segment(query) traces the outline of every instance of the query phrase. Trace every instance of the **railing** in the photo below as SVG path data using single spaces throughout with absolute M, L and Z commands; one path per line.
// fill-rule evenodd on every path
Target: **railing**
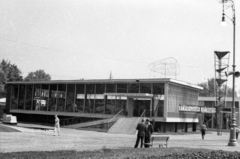
M 60 119 L 60 125 L 63 126 L 71 125 L 81 123 L 87 123 L 88 122 L 100 120 L 101 119 L 96 119 L 86 118 L 88 119 L 81 117 L 71 117 L 73 118 Z
M 114 121 L 112 120 L 114 119 L 124 110 L 122 109 L 108 121 L 108 131 L 110 127 L 110 122 Z
M 145 109 L 139 118 L 140 119 L 144 118 L 143 119 L 145 118 L 146 109 Z
M 146 108 L 141 115 L 142 116 L 138 117 L 139 118 L 135 121 L 137 122 L 132 123 L 130 127 L 129 127 L 127 132 L 132 129 L 132 126 L 141 122 L 142 119 L 146 120 L 143 118 L 145 118 Z

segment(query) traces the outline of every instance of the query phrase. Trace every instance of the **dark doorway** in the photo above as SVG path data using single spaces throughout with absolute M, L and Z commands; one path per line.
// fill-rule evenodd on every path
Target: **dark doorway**
M 146 110 L 145 112 L 145 116 L 148 117 L 150 117 L 150 108 L 151 100 L 135 99 L 134 98 L 134 103 L 133 116 L 136 117 L 140 117 L 144 111 L 145 110 Z

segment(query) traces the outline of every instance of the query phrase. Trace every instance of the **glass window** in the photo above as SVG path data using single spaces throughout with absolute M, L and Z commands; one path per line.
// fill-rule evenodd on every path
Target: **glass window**
M 127 97 L 116 97 L 116 107 L 114 108 L 115 112 L 114 114 L 118 113 L 122 108 L 123 110 L 123 115 L 127 115 L 126 116 L 128 115 L 127 106 Z
M 139 117 L 141 116 L 145 109 L 145 115 L 146 117 L 150 117 L 150 112 L 151 114 L 150 109 L 150 100 L 148 99 L 136 99 L 134 102 L 134 106 L 133 115 Z
M 116 100 L 115 96 L 106 96 L 107 99 L 106 100 L 105 114 L 114 114 L 114 109 L 116 104 Z
M 109 93 L 116 93 L 116 84 L 106 84 L 106 92 Z
M 94 113 L 93 108 L 94 110 L 94 102 L 95 88 L 95 84 L 87 84 L 86 87 L 86 95 L 85 108 L 84 113 Z
M 49 104 L 48 111 L 55 111 L 56 110 L 57 100 L 57 84 L 51 84 L 50 87 Z
M 77 84 L 76 87 L 76 103 L 77 107 L 75 111 L 76 112 L 83 112 L 84 108 L 85 91 L 85 85 L 83 84 Z
M 11 101 L 11 109 L 17 109 L 18 101 L 18 85 L 12 85 Z
M 151 90 L 151 84 L 144 83 L 140 83 L 140 93 L 147 93 L 151 94 L 152 93 Z
M 48 84 L 44 84 L 42 85 L 41 100 L 39 101 L 40 103 L 40 110 L 43 111 L 47 111 L 47 110 L 49 103 L 49 85 Z
M 117 93 L 127 93 L 127 84 L 117 84 Z
M 95 101 L 95 113 L 103 114 L 105 110 L 104 105 L 105 107 L 105 102 L 103 93 L 105 92 L 105 84 L 96 84 L 96 88 Z
M 154 83 L 153 86 L 153 94 L 158 95 L 164 95 L 164 84 L 160 83 Z
M 19 85 L 19 98 L 18 105 L 18 109 L 24 109 L 24 105 L 25 91 L 25 85 Z
M 40 110 L 41 104 L 41 85 L 34 85 L 34 98 L 32 110 Z
M 157 109 L 157 116 L 159 117 L 163 117 L 164 115 L 164 101 L 162 100 L 156 100 L 157 104 L 156 102 L 157 107 L 156 111 Z
M 58 100 L 57 107 L 57 111 L 59 111 L 63 112 L 65 109 L 66 94 L 66 84 L 59 84 L 58 87 Z
M 235 102 L 235 107 L 238 108 L 239 108 L 239 102 Z
M 128 93 L 139 93 L 139 84 L 128 84 Z
M 8 85 L 10 84 L 6 85 L 7 94 L 6 95 L 6 107 L 4 108 L 9 109 L 10 109 L 11 93 L 12 85 Z
M 25 109 L 27 110 L 31 110 L 32 104 L 32 97 L 33 89 L 33 85 L 26 85 L 26 94 Z
M 75 84 L 68 84 L 67 87 L 67 95 L 66 110 L 68 112 L 75 112 L 77 108 L 77 106 L 74 101 L 75 91 Z

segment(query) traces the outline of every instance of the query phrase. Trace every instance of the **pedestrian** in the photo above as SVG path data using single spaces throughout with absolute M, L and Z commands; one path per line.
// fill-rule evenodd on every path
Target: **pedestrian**
M 204 122 L 201 126 L 201 131 L 202 139 L 204 139 L 207 129 L 206 125 L 205 124 Z
M 236 138 L 238 141 L 238 136 L 240 129 L 239 131 L 239 127 L 236 127 Z
M 58 136 L 60 136 L 60 121 L 57 115 L 55 115 L 55 119 L 54 132 L 54 136 L 56 136 L 56 130 L 58 132 Z
M 145 144 L 145 148 L 148 148 L 150 146 L 148 144 L 150 143 L 150 139 L 153 132 L 153 127 L 149 120 L 150 119 L 146 119 L 146 123 L 145 121 L 146 125 L 145 139 L 145 143 L 148 143 L 146 144 Z
M 136 129 L 138 130 L 136 143 L 135 144 L 134 148 L 137 148 L 139 143 L 139 140 L 141 140 L 141 148 L 142 148 L 145 136 L 146 126 L 144 122 L 144 119 L 142 119 L 142 122 L 137 125 Z

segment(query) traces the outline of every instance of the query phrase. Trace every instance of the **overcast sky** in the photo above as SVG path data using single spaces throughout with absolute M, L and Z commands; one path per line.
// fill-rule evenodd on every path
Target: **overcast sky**
M 214 50 L 227 51 L 232 51 L 233 27 L 231 21 L 227 19 L 228 25 L 223 28 L 220 24 L 222 13 L 222 5 L 215 0 L 114 0 L 0 0 L 0 60 L 6 59 L 17 65 L 23 73 L 24 78 L 29 72 L 43 69 L 52 76 L 53 80 L 62 79 L 108 79 L 111 71 L 114 79 L 134 78 L 158 78 L 165 77 L 164 75 L 150 71 L 148 67 L 150 63 L 171 57 L 176 59 L 180 68 L 180 72 L 177 76 L 176 79 L 196 84 L 202 82 L 208 78 L 214 77 Z M 236 58 L 237 70 L 239 70 L 240 60 L 239 49 L 240 51 L 239 41 L 240 35 L 238 23 L 237 25 L 236 46 Z M 240 4 L 236 0 L 236 18 L 240 17 Z M 230 7 L 225 13 L 232 18 L 232 11 Z M 240 80 L 236 79 L 237 90 L 240 90 Z M 232 53 L 230 56 L 230 67 L 232 64 Z M 230 87 L 232 79 L 230 77 L 228 84 Z M 165 76 L 171 78 L 175 78 L 175 76 Z

